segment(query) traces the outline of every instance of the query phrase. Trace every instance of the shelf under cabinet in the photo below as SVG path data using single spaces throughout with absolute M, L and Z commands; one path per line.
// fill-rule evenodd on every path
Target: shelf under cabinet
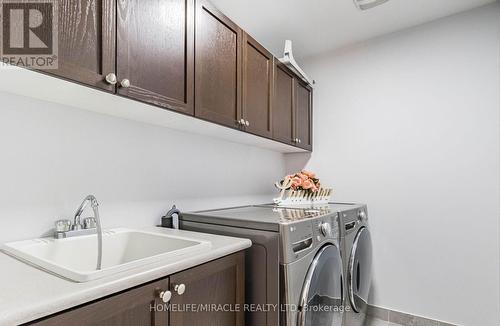
M 128 99 L 109 93 L 29 70 L 15 67 L 4 68 L 0 72 L 0 92 L 5 92 L 65 105 L 99 113 L 168 128 L 181 131 L 210 137 L 284 153 L 308 152 L 299 148 L 241 131 L 209 122 L 191 116 L 160 108 L 140 102 Z

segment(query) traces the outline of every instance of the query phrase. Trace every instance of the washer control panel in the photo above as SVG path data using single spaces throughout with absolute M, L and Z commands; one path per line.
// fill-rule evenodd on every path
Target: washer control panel
M 339 218 L 337 213 L 330 215 L 321 218 L 315 221 L 316 231 L 316 236 L 318 241 L 322 241 L 327 238 L 335 239 L 339 239 Z
M 339 225 L 339 217 L 337 212 L 333 214 L 327 214 L 323 216 L 307 220 L 303 220 L 293 223 L 280 225 L 280 250 L 281 254 L 280 259 L 280 263 L 288 263 L 294 261 L 303 257 L 326 241 L 338 242 L 340 238 Z

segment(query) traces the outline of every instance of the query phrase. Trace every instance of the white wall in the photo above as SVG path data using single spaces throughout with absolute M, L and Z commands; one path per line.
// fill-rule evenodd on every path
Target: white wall
M 360 201 L 368 204 L 374 244 L 374 281 L 371 302 L 380 306 L 459 324 L 473 326 L 500 326 L 499 270 L 499 111 L 500 73 L 499 61 L 500 5 L 496 4 L 373 40 L 338 52 L 311 59 L 303 66 L 309 75 L 316 79 L 314 149 L 312 156 L 292 154 L 288 158 L 287 167 L 288 173 L 304 166 L 317 172 L 325 184 L 335 186 L 335 199 L 339 201 Z
M 282 154 L 252 147 L 176 131 L 4 93 L 0 94 L 0 242 L 36 237 L 48 232 L 57 218 L 70 218 L 86 194 L 95 194 L 100 203 L 101 216 L 105 227 L 122 226 L 145 226 L 158 224 L 162 215 L 174 202 L 183 210 L 205 209 L 257 202 L 267 202 L 272 198 L 273 182 L 284 174 L 284 159 Z

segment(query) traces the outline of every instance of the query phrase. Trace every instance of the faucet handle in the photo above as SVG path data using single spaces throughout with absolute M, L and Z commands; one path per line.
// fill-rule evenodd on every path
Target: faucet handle
M 97 227 L 97 223 L 95 218 L 93 217 L 88 217 L 83 220 L 84 229 L 92 229 Z
M 181 213 L 179 209 L 177 209 L 176 205 L 173 205 L 171 209 L 162 217 L 170 220 L 171 218 L 172 228 L 177 229 L 179 229 L 179 216 Z
M 66 219 L 62 219 L 55 222 L 55 231 L 58 232 L 67 232 L 70 230 L 71 226 L 71 221 Z

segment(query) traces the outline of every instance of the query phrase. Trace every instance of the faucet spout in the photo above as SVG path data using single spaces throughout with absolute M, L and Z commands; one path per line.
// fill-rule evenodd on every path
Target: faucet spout
M 76 211 L 74 215 L 74 220 L 72 228 L 74 230 L 78 230 L 82 228 L 83 227 L 81 221 L 81 216 L 86 207 L 91 200 L 96 198 L 92 195 L 88 195 L 82 202 Z
M 73 230 L 79 230 L 84 227 L 81 222 L 81 216 L 83 212 L 89 203 L 93 210 L 95 221 L 96 219 L 96 225 L 98 242 L 98 246 L 97 265 L 96 269 L 99 270 L 102 268 L 102 229 L 101 224 L 98 207 L 99 205 L 96 197 L 92 195 L 88 195 L 83 201 L 78 208 L 75 213 L 74 219 Z

